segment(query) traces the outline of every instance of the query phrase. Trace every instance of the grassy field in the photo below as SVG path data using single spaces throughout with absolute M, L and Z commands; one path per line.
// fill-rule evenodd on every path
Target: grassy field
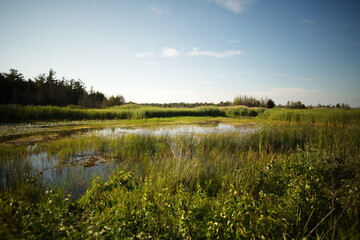
M 169 118 L 134 120 L 125 120 L 122 124 L 138 125 L 164 123 L 218 122 L 255 123 L 261 126 L 258 130 L 246 134 L 232 133 L 209 135 L 162 136 L 132 134 L 113 137 L 72 135 L 58 138 L 30 147 L 25 144 L 0 143 L 1 165 L 12 165 L 14 182 L 0 192 L 0 238 L 9 239 L 300 239 L 360 239 L 360 123 L 360 111 L 328 109 L 290 110 L 275 109 L 262 111 L 255 119 L 236 118 L 247 116 L 233 110 L 217 109 L 232 117 L 210 118 Z M 69 157 L 79 153 L 89 153 L 104 156 L 117 162 L 117 168 L 108 181 L 95 177 L 85 194 L 76 197 L 67 195 L 60 188 L 49 189 L 39 181 L 41 173 L 28 175 L 29 166 L 23 163 L 31 153 L 46 152 L 49 158 L 58 157 L 60 165 L 67 165 Z
M 225 112 L 215 107 L 182 108 L 174 108 L 146 107 L 142 107 L 135 105 L 127 105 L 119 107 L 100 109 L 87 109 L 67 107 L 45 106 L 31 106 L 9 105 L 0 105 L 0 117 L 1 121 L 6 123 L 17 122 L 36 121 L 59 120 L 84 120 L 86 119 L 91 120 L 96 119 L 100 120 L 117 119 L 135 119 L 160 118 L 186 116 L 225 116 Z

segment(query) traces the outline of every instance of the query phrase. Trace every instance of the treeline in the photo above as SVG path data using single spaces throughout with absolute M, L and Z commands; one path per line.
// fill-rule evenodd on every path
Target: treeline
M 339 104 L 341 103 L 333 104 L 323 105 L 319 103 L 319 104 L 314 107 L 318 108 L 339 108 L 350 109 L 351 107 L 350 105 L 346 103 L 343 103 Z M 313 107 L 314 106 L 307 106 L 309 107 Z
M 304 105 L 301 101 L 288 101 L 285 107 L 285 108 L 296 109 L 306 109 L 305 103 Z
M 349 109 L 352 107 L 348 104 L 342 103 L 324 105 L 320 104 L 320 103 L 315 106 L 313 105 L 307 105 L 307 106 L 300 101 L 288 101 L 286 105 L 282 105 L 280 104 L 276 106 L 279 108 L 297 109 L 301 109 L 324 108 L 336 108 Z
M 94 108 L 108 107 L 117 105 L 121 105 L 125 103 L 124 97 L 120 95 L 107 98 L 103 93 L 93 90 L 87 91 L 85 85 L 81 80 L 67 79 L 63 78 L 59 80 L 56 76 L 56 72 L 52 69 L 49 70 L 48 74 L 40 74 L 35 78 L 26 80 L 23 75 L 17 70 L 11 68 L 9 73 L 0 73 L 0 104 L 40 105 L 47 105 L 60 106 L 75 105 L 83 107 Z
M 241 95 L 237 97 L 236 97 L 233 102 L 233 105 L 241 105 L 249 107 L 260 107 L 269 108 L 273 108 L 275 107 L 275 103 L 272 99 L 266 98 L 257 99 L 253 97 L 245 95 Z
M 349 109 L 352 107 L 348 104 L 344 103 L 337 103 L 336 105 L 332 104 L 326 105 L 319 104 L 315 106 L 311 105 L 307 106 L 300 101 L 287 101 L 286 105 L 279 104 L 275 105 L 275 103 L 272 99 L 266 98 L 257 99 L 254 97 L 243 95 L 239 95 L 241 96 L 236 97 L 233 102 L 232 105 L 241 105 L 249 107 L 255 107 L 274 108 L 275 106 L 278 108 L 297 109 L 318 108 L 340 108 Z
M 137 105 L 153 107 L 170 108 L 191 108 L 209 106 L 230 106 L 232 103 L 230 101 L 226 101 L 226 102 L 221 101 L 221 102 L 216 104 L 214 103 L 201 102 L 191 103 L 179 102 L 181 103 L 151 103 L 137 104 Z

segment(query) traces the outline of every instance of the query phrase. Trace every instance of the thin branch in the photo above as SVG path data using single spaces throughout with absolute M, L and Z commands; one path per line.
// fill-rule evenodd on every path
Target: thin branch
M 331 215 L 331 214 L 335 209 L 336 208 L 332 208 L 328 214 L 326 214 L 326 216 L 322 218 L 320 222 L 318 223 L 317 224 L 309 233 L 305 238 L 308 238 L 316 229 L 327 217 Z

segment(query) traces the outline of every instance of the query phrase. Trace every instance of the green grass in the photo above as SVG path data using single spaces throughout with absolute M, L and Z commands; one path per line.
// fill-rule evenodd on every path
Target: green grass
M 261 116 L 261 118 L 271 120 L 292 122 L 311 123 L 327 124 L 332 125 L 350 125 L 348 124 L 360 125 L 360 109 L 298 109 L 299 110 L 291 109 L 293 110 L 285 109 L 272 109 L 270 110 L 266 110 Z
M 227 116 L 234 117 L 255 117 L 259 116 L 263 114 L 265 110 L 264 108 L 256 108 L 238 107 L 224 107 L 226 108 L 222 108 L 226 113 Z
M 102 109 L 79 109 L 68 107 L 44 106 L 31 106 L 9 105 L 0 105 L 0 121 L 7 123 L 17 122 L 36 121 L 59 120 L 79 120 L 90 119 L 88 120 L 96 119 L 100 120 L 117 119 L 136 119 L 161 118 L 187 116 L 194 116 L 198 117 L 205 116 L 225 116 L 225 112 L 215 107 L 182 108 L 173 108 L 145 107 L 128 106 Z
M 357 111 L 290 110 L 271 110 L 264 113 L 263 126 L 254 133 L 242 135 L 236 133 L 212 135 L 182 136 L 127 135 L 114 138 L 95 136 L 72 136 L 51 141 L 34 149 L 25 149 L 21 147 L 17 151 L 6 145 L 0 146 L 1 161 L 9 161 L 14 154 L 20 158 L 26 153 L 46 151 L 50 157 L 57 156 L 66 165 L 68 157 L 80 152 L 91 152 L 113 158 L 118 164 L 117 170 L 108 182 L 96 177 L 85 194 L 78 199 L 66 196 L 59 191 L 48 191 L 34 178 L 20 178 L 18 185 L 0 193 L 0 238 L 49 239 L 254 239 L 360 239 L 360 191 L 360 126 Z M 286 114 L 298 117 L 286 119 Z

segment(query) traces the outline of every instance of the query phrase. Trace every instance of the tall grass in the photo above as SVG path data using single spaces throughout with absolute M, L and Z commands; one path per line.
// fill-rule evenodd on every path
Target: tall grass
M 271 120 L 292 122 L 311 123 L 316 123 L 334 125 L 350 125 L 348 124 L 360 125 L 360 109 L 271 109 L 265 111 L 261 116 L 261 118 Z
M 264 108 L 256 108 L 238 107 L 226 107 L 224 108 L 223 108 L 226 113 L 227 116 L 236 117 L 256 117 L 261 115 L 265 110 Z
M 134 119 L 157 118 L 188 116 L 225 116 L 225 112 L 215 107 L 202 107 L 189 109 L 187 108 L 176 108 L 168 109 L 152 107 L 143 107 L 139 108 L 133 107 L 122 107 L 102 109 L 79 109 L 68 107 L 44 106 L 31 106 L 9 105 L 0 105 L 0 121 L 7 123 L 15 122 L 34 121 L 59 120 L 73 120 L 96 119 L 104 120 L 107 119 Z

